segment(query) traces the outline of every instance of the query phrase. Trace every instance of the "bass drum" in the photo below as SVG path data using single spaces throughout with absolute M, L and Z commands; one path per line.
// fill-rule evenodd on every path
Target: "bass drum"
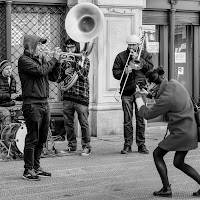
M 12 153 L 17 154 L 23 154 L 24 152 L 25 138 L 27 134 L 27 129 L 24 123 L 11 123 L 3 128 L 1 135 L 1 139 L 8 148 L 11 147 L 11 151 Z M 10 145 L 11 143 L 11 146 Z

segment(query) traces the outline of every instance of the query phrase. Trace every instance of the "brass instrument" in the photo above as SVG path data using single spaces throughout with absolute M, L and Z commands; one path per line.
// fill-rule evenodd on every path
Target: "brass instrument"
M 91 3 L 86 2 L 84 3 L 80 3 L 73 7 L 68 13 L 65 20 L 65 28 L 67 33 L 70 38 L 77 42 L 80 42 L 85 43 L 83 48 L 80 53 L 70 53 L 62 52 L 61 55 L 61 61 L 66 59 L 68 61 L 71 56 L 78 57 L 80 57 L 80 64 L 82 68 L 85 59 L 91 52 L 94 44 L 94 40 L 99 34 L 103 26 L 104 15 L 103 14 L 101 10 L 95 5 Z M 72 87 L 75 82 L 76 82 L 78 78 L 78 75 L 75 70 L 73 74 L 68 74 L 60 88 L 63 91 L 65 91 Z M 72 59 L 71 60 L 73 63 Z
M 75 62 L 75 55 L 67 54 L 63 54 L 61 57 L 61 61 L 71 62 Z
M 125 72 L 126 68 L 129 66 L 129 62 L 131 55 L 132 57 L 133 52 L 130 52 L 128 57 L 123 71 L 121 77 L 119 81 L 119 83 L 115 92 L 115 96 L 114 94 L 115 99 L 119 102 L 123 93 L 124 89 L 128 79 L 130 73 L 128 70 L 128 72 L 125 79 L 124 83 L 122 87 L 121 92 L 119 92 L 120 87 L 122 79 L 123 79 Z M 140 60 L 141 54 L 143 47 L 145 39 L 146 36 L 144 34 L 141 38 L 140 43 L 137 48 L 136 52 L 138 52 L 139 50 L 138 57 L 134 60 L 134 64 L 137 66 L 141 65 L 140 64 Z

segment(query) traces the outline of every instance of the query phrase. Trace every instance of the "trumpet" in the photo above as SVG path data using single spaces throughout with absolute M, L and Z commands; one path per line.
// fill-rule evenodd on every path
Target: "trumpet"
M 54 48 L 57 49 L 57 48 L 60 49 L 60 53 L 59 51 L 60 56 L 60 60 L 72 60 L 72 62 L 75 58 L 76 57 L 80 57 L 83 55 L 80 53 L 72 53 L 62 52 L 60 48 L 58 47 Z M 44 51 L 44 54 L 45 52 L 47 56 L 51 58 L 51 56 L 52 58 L 55 51 Z
M 130 58 L 133 54 L 133 52 L 130 52 L 126 61 L 126 63 L 122 73 L 121 77 L 119 81 L 119 83 L 115 92 L 114 98 L 119 102 L 123 93 L 124 89 L 128 79 L 130 73 L 128 70 L 128 72 L 125 79 L 123 86 L 121 88 L 121 92 L 119 92 L 120 86 L 125 73 L 126 69 L 129 65 L 129 62 Z M 146 37 L 145 34 L 141 37 L 140 43 L 135 51 L 136 52 L 140 51 L 139 52 L 137 57 L 134 61 L 134 65 L 136 65 L 138 67 L 140 64 L 140 59 L 142 51 L 144 45 L 145 37 Z M 121 95 L 118 95 L 119 94 Z

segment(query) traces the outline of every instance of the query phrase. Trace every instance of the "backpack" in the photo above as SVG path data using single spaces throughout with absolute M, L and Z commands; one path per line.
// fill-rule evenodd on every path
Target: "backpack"
M 198 142 L 200 142 L 200 106 L 199 108 L 195 101 L 191 98 L 191 99 L 193 103 L 194 108 L 195 118 L 197 124 L 198 132 Z

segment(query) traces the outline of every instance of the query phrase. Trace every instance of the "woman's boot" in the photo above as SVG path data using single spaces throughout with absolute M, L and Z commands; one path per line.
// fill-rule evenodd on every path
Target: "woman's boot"
M 169 187 L 163 187 L 160 191 L 156 191 L 152 194 L 155 196 L 166 197 L 172 197 L 171 185 L 167 186 Z
M 193 193 L 193 196 L 199 196 L 200 198 L 200 188 L 198 191 Z

